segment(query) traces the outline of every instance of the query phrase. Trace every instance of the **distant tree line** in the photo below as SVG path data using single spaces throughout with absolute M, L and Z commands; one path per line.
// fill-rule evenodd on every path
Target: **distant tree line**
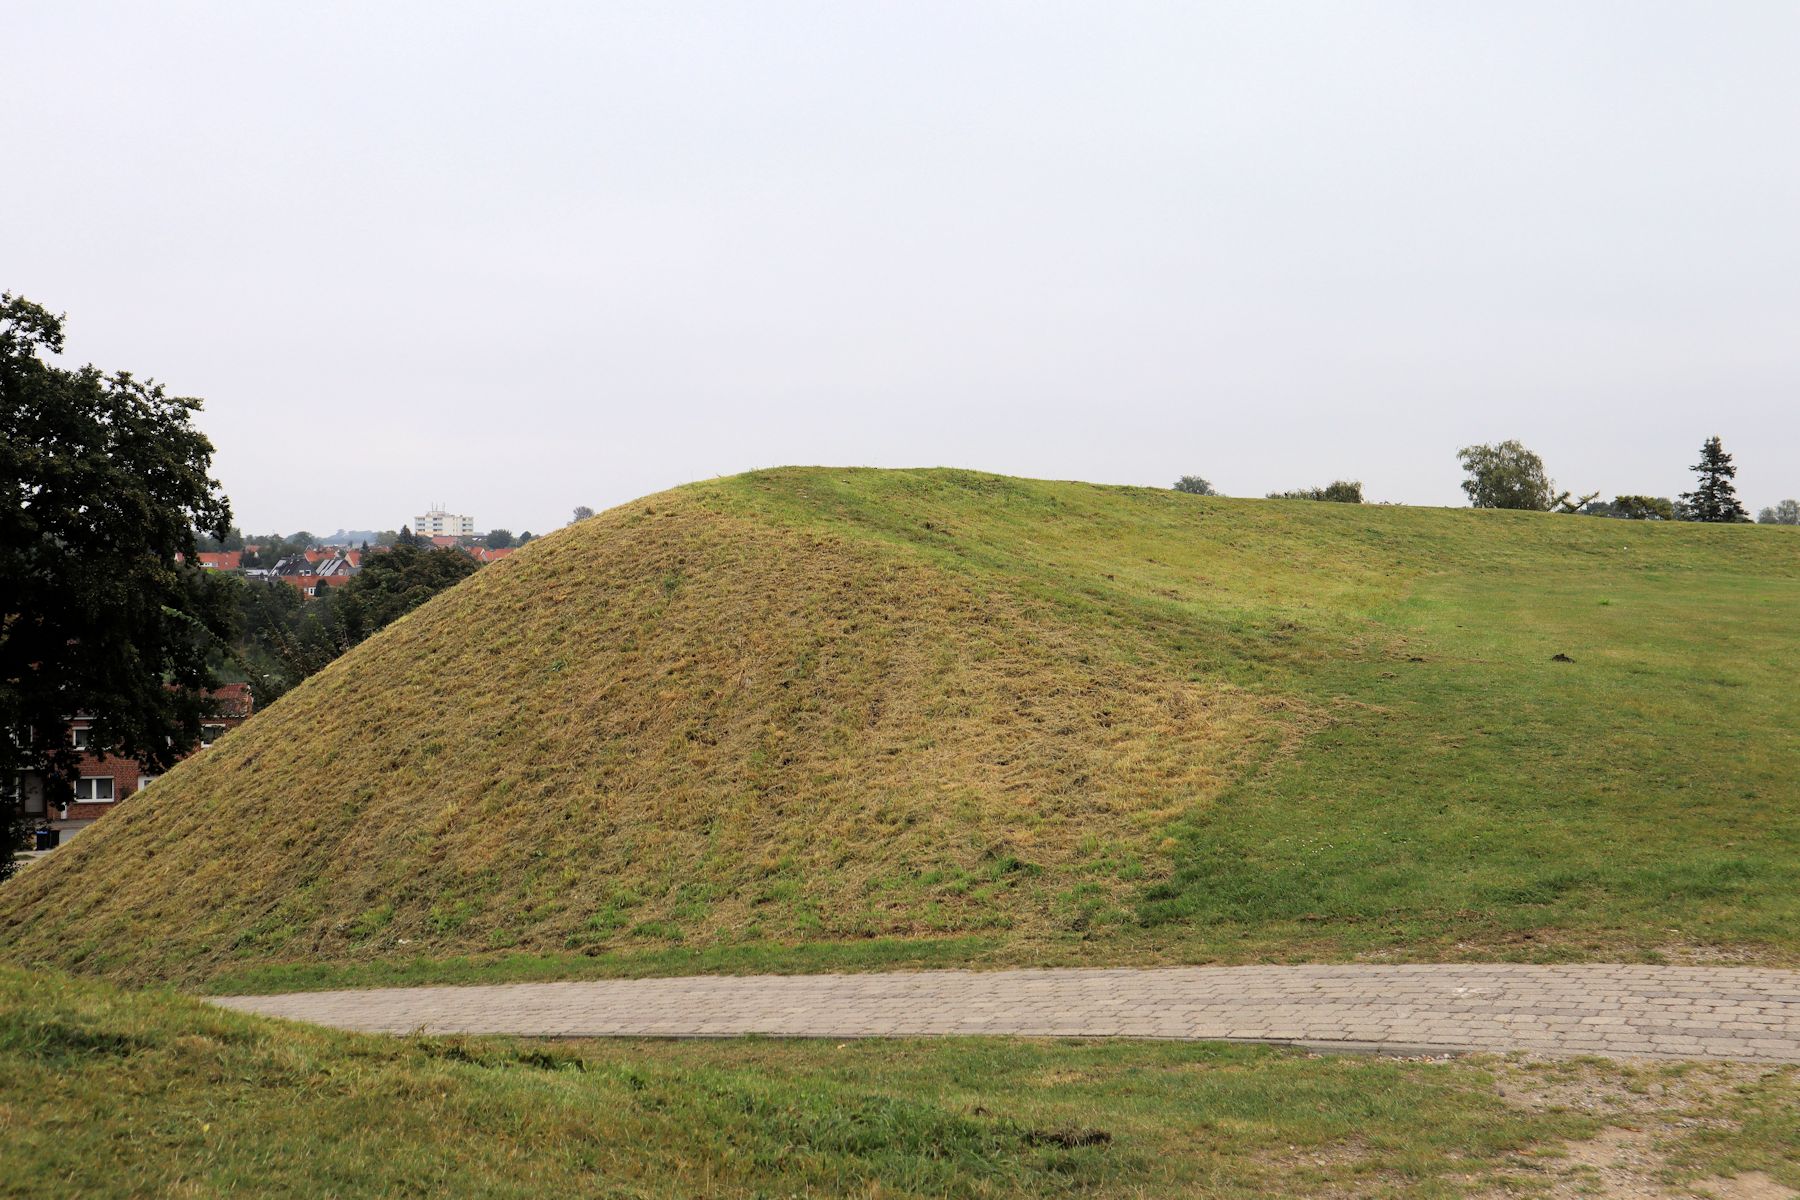
M 383 549 L 398 544 L 404 538 L 416 544 L 430 541 L 419 537 L 403 526 L 401 530 L 384 530 L 351 543 L 335 538 L 323 538 L 303 529 L 287 536 L 277 533 L 246 535 L 234 525 L 223 539 L 202 533 L 196 536 L 196 548 L 201 552 L 238 551 L 243 554 L 242 563 L 245 567 L 268 569 L 281 560 L 326 545 L 349 549 Z M 496 528 L 486 534 L 458 539 L 464 544 L 485 546 L 494 549 L 523 546 L 538 536 L 527 530 L 515 535 L 505 528 Z
M 1737 470 L 1719 437 L 1713 436 L 1703 441 L 1699 461 L 1690 468 L 1697 477 L 1693 489 L 1674 499 L 1636 494 L 1616 496 L 1612 502 L 1599 501 L 1596 493 L 1574 499 L 1568 491 L 1558 492 L 1546 474 L 1541 458 L 1516 441 L 1466 447 L 1457 453 L 1468 475 L 1461 485 L 1475 507 L 1564 512 L 1621 519 L 1729 523 L 1749 522 L 1749 514 L 1737 497 L 1733 481 Z
M 1613 501 L 1601 501 L 1597 492 L 1576 496 L 1570 490 L 1559 490 L 1549 476 L 1541 458 L 1517 440 L 1467 446 L 1456 452 L 1466 474 L 1461 486 L 1474 508 L 1546 511 L 1621 519 L 1730 523 L 1744 523 L 1752 519 L 1735 492 L 1736 468 L 1717 435 L 1704 441 L 1699 460 L 1691 469 L 1697 477 L 1694 489 L 1674 499 L 1636 494 L 1616 496 Z M 1361 482 L 1338 480 L 1324 486 L 1267 493 L 1270 499 L 1365 503 Z M 1790 499 L 1760 510 L 1755 520 L 1761 524 L 1800 525 L 1800 501 Z M 1218 494 L 1211 483 L 1197 475 L 1182 475 L 1173 486 L 1175 491 L 1210 496 Z
M 238 551 L 242 554 L 241 563 L 245 568 L 270 569 L 284 558 L 299 555 L 327 543 L 306 529 L 287 535 L 272 533 L 261 535 L 245 534 L 234 525 L 225 537 L 219 538 L 204 534 L 196 537 L 197 551 L 204 552 Z M 399 537 L 398 531 L 389 530 L 377 533 L 374 539 L 360 542 L 360 549 L 383 548 L 394 545 Z

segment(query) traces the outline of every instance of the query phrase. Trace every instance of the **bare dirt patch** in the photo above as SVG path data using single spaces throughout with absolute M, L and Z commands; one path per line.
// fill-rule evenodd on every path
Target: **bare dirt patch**
M 1537 1060 L 1521 1056 L 1496 1064 L 1496 1093 L 1510 1106 L 1527 1111 L 1562 1111 L 1582 1114 L 1607 1123 L 1593 1138 L 1567 1142 L 1559 1154 L 1519 1163 L 1550 1197 L 1600 1197 L 1609 1200 L 1659 1200 L 1666 1197 L 1712 1197 L 1718 1200 L 1795 1200 L 1800 1194 L 1759 1169 L 1726 1175 L 1696 1173 L 1691 1142 L 1696 1133 L 1726 1129 L 1738 1118 L 1729 1100 L 1763 1081 L 1792 1076 L 1793 1071 L 1727 1063 L 1610 1062 Z

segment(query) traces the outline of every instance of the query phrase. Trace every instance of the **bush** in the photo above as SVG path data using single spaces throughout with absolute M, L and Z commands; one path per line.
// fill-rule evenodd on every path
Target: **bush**
M 1639 495 L 1622 495 L 1615 498 L 1612 515 L 1622 519 L 1645 520 L 1672 520 L 1676 518 L 1672 499 Z
M 1217 494 L 1210 482 L 1201 477 L 1193 475 L 1182 475 L 1173 486 L 1174 490 L 1195 495 L 1212 496 Z
M 1299 489 L 1290 491 L 1269 493 L 1267 498 L 1276 499 L 1303 500 L 1360 504 L 1365 503 L 1361 481 L 1334 481 L 1323 488 Z

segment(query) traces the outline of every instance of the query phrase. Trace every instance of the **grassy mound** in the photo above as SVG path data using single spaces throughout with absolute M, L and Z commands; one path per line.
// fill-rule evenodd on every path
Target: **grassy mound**
M 10 1196 L 272 1195 L 302 1197 L 437 1195 L 513 1197 L 1206 1195 L 1210 1197 L 1500 1194 L 1579 1184 L 1594 1134 L 1626 1138 L 1646 1181 L 1664 1173 L 1726 1189 L 1710 1175 L 1764 1170 L 1762 1196 L 1800 1182 L 1793 1154 L 1800 1072 L 1679 1064 L 1652 1067 L 1315 1057 L 1257 1046 L 956 1039 L 936 1042 L 570 1042 L 358 1036 L 242 1016 L 163 992 L 132 993 L 95 981 L 0 968 L 0 1189 Z
M 1666 526 L 1520 514 L 1229 500 L 958 473 L 793 469 L 716 480 L 632 503 L 528 546 L 374 638 L 0 891 L 0 951 L 17 960 L 192 982 L 288 962 L 388 969 L 396 960 L 598 954 L 597 965 L 668 953 L 784 945 L 959 938 L 972 958 L 1055 961 L 1176 957 L 1603 955 L 1706 949 L 1787 962 L 1800 950 L 1800 626 L 1800 538 L 1783 528 Z

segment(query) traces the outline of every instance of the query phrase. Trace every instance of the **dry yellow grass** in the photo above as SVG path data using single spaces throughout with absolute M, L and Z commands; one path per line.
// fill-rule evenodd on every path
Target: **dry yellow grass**
M 1218 793 L 1262 740 L 1281 735 L 1273 701 L 1129 664 L 1130 643 L 1059 619 L 1043 606 L 903 554 L 725 513 L 690 491 L 631 504 L 529 547 L 365 644 L 8 887 L 3 912 L 14 957 L 74 963 L 131 977 L 195 978 L 244 959 L 378 955 L 405 946 L 436 951 L 591 948 L 722 937 L 830 938 L 1065 927 L 1165 867 L 1151 843 L 1167 820 Z

